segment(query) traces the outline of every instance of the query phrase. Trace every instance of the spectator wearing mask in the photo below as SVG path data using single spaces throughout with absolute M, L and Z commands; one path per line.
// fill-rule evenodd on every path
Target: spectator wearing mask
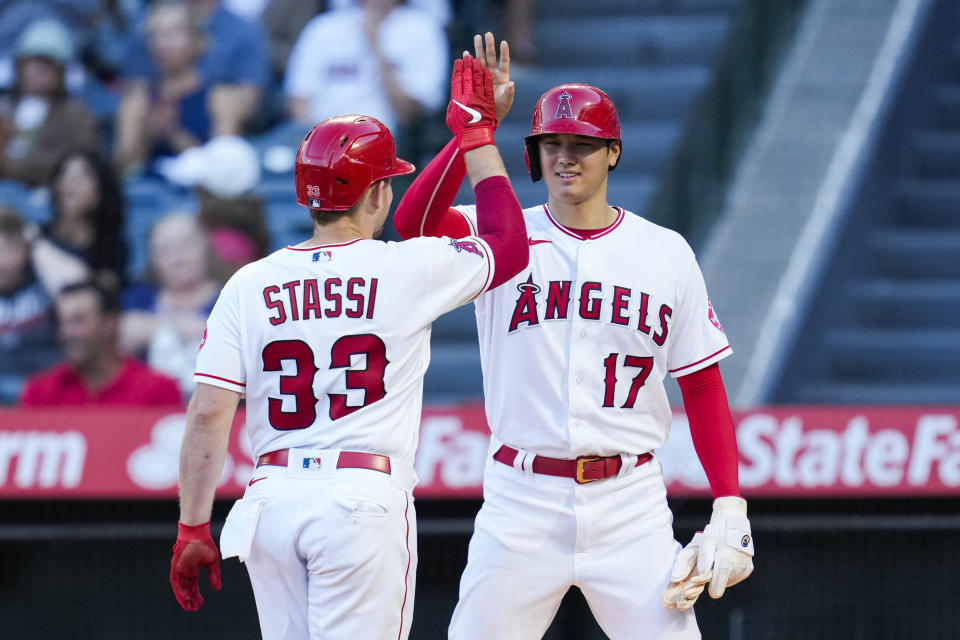
M 75 55 L 71 32 L 60 23 L 52 20 L 40 20 L 32 23 L 21 35 L 16 44 L 15 81 L 12 91 L 0 99 L 0 177 L 17 180 L 29 186 L 39 186 L 47 183 L 54 168 L 65 154 L 75 151 L 95 151 L 99 145 L 99 132 L 96 120 L 88 108 L 79 100 L 68 95 L 65 83 L 65 69 Z
M 173 379 L 155 372 L 138 360 L 121 354 L 118 348 L 119 305 L 114 294 L 101 286 L 87 282 L 66 286 L 56 298 L 56 311 L 58 322 L 58 337 L 65 355 L 65 361 L 28 379 L 22 395 L 21 405 L 29 407 L 58 406 L 183 406 L 183 401 L 177 384 Z

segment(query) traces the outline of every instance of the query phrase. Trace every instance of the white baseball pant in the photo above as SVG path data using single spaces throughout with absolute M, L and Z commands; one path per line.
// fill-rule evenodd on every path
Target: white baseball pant
M 359 640 L 363 638 L 408 638 L 412 618 L 417 560 L 417 535 L 414 503 L 411 493 L 393 482 L 390 475 L 367 469 L 337 469 L 331 464 L 324 470 L 300 470 L 292 454 L 289 467 L 264 466 L 254 469 L 252 483 L 228 517 L 220 543 L 225 558 L 236 553 L 246 564 L 254 592 L 263 639 L 293 640 Z M 235 541 L 247 532 L 249 548 L 234 551 Z
M 460 581 L 460 597 L 449 628 L 450 640 L 533 640 L 542 638 L 570 586 L 579 586 L 600 627 L 612 640 L 659 639 L 684 640 L 701 638 L 693 611 L 665 610 L 660 597 L 667 583 L 674 559 L 682 546 L 673 538 L 672 522 L 660 466 L 655 458 L 624 476 L 578 485 L 572 479 L 523 472 L 488 458 L 484 481 L 484 503 L 478 515 L 469 548 L 467 566 Z

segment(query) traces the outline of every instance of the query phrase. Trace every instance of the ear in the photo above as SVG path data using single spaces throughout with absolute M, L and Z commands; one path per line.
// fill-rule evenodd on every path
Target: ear
M 621 152 L 621 143 L 616 140 L 611 140 L 608 147 L 608 165 L 611 169 L 617 165 Z
M 371 204 L 377 209 L 379 209 L 386 205 L 387 194 L 386 181 L 380 180 L 370 186 L 370 192 Z

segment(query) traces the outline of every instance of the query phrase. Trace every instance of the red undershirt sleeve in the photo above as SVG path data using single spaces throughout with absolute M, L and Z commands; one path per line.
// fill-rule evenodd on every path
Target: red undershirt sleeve
M 462 238 L 471 234 L 470 226 L 464 216 L 451 207 L 466 175 L 466 167 L 455 137 L 438 154 L 417 177 L 405 193 L 394 214 L 394 224 L 402 239 L 425 236 Z
M 710 485 L 714 497 L 739 496 L 738 465 L 738 454 L 734 426 L 718 364 L 714 364 L 677 379 L 682 393 L 684 408 L 687 414 L 693 443 Z
M 494 288 L 513 277 L 527 266 L 529 258 L 529 246 L 521 207 L 509 180 L 503 176 L 493 176 L 483 180 L 476 185 L 475 192 L 477 207 L 477 223 L 479 235 L 490 247 L 495 257 L 494 264 L 495 268 L 490 288 Z

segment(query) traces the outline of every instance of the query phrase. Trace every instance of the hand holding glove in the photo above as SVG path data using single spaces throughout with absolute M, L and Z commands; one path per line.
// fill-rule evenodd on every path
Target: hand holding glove
M 178 523 L 178 536 L 174 546 L 171 564 L 170 581 L 177 600 L 185 611 L 197 611 L 204 602 L 198 584 L 198 578 L 201 568 L 207 567 L 209 583 L 214 590 L 221 590 L 221 577 L 219 563 L 219 552 L 210 534 L 210 522 L 201 525 L 191 526 Z
M 447 109 L 446 122 L 449 129 L 458 140 L 460 150 L 465 151 L 481 146 L 494 143 L 493 133 L 497 125 L 493 85 L 490 71 L 483 66 L 480 61 L 467 54 L 463 58 L 455 61 L 451 81 L 451 99 Z
M 711 597 L 720 598 L 728 586 L 732 586 L 747 578 L 753 570 L 754 545 L 749 521 L 746 514 L 746 502 L 742 497 L 726 496 L 714 500 L 711 520 L 703 532 L 697 532 L 689 544 L 681 550 L 675 561 L 668 585 L 663 594 L 663 606 L 668 609 L 676 608 L 683 612 L 692 607 L 708 583 Z
M 689 544 L 680 551 L 674 563 L 669 583 L 662 597 L 663 606 L 667 609 L 676 608 L 681 611 L 685 611 L 692 607 L 712 577 L 712 572 L 708 570 L 701 572 L 697 571 L 697 561 L 701 545 L 703 541 L 703 532 L 697 532 Z

